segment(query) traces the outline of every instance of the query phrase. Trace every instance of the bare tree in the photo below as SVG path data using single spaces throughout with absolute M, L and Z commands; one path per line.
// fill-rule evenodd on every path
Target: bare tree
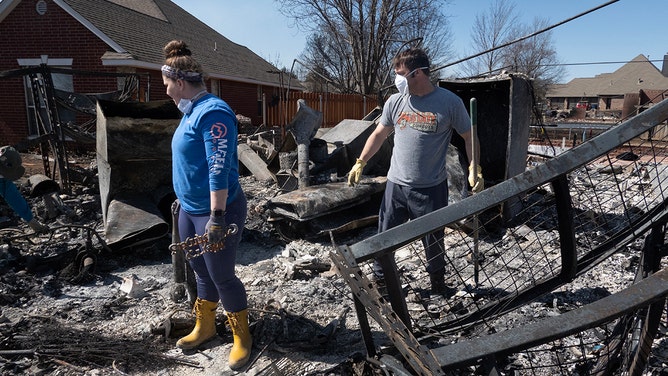
M 281 5 L 281 12 L 293 20 L 298 28 L 311 34 L 306 49 L 300 58 L 307 64 L 333 81 L 333 85 L 339 92 L 356 92 L 366 94 L 374 93 L 387 83 L 391 59 L 403 47 L 420 43 L 430 54 L 435 62 L 445 59 L 450 52 L 451 37 L 447 18 L 442 16 L 441 10 L 446 0 L 278 0 Z
M 507 0 L 494 0 L 492 4 L 486 11 L 476 14 L 471 31 L 473 45 L 479 52 L 493 49 L 506 43 L 512 40 L 514 36 L 513 31 L 515 26 L 518 22 L 518 17 L 515 11 L 515 5 Z M 490 52 L 473 59 L 466 61 L 463 65 L 463 71 L 470 76 L 474 76 L 495 71 L 503 68 L 503 53 L 499 50 L 494 50 Z
M 318 91 L 324 87 L 329 91 L 340 92 L 351 92 L 351 86 L 348 78 L 351 77 L 350 71 L 352 66 L 350 63 L 349 55 L 342 54 L 345 50 L 346 46 L 341 46 L 326 35 L 322 34 L 313 34 L 308 39 L 305 50 L 300 57 L 306 64 L 308 70 L 304 80 L 311 91 Z
M 564 73 L 564 67 L 559 62 L 550 31 L 532 37 L 513 44 L 503 49 L 503 64 L 508 67 L 511 71 L 523 73 L 534 80 L 534 88 L 538 97 L 544 97 L 546 86 L 558 82 Z M 533 21 L 532 27 L 528 27 L 520 24 L 514 29 L 513 34 L 520 37 L 545 28 L 549 26 L 548 20 L 538 18 Z
M 536 96 L 540 98 L 544 96 L 547 85 L 557 82 L 563 76 L 564 68 L 558 64 L 558 58 L 550 31 L 542 32 L 528 38 L 526 37 L 546 28 L 550 25 L 546 19 L 536 18 L 530 26 L 520 22 L 516 13 L 514 4 L 509 0 L 495 0 L 492 6 L 486 11 L 476 15 L 472 31 L 472 39 L 479 52 L 488 50 L 492 51 L 465 62 L 463 70 L 470 76 L 492 74 L 501 70 L 505 70 L 524 74 L 533 80 Z

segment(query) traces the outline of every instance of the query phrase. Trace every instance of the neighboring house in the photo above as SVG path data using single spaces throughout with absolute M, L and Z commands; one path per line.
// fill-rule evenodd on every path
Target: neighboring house
M 664 57 L 662 70 L 657 69 L 645 56 L 641 54 L 612 73 L 599 74 L 592 78 L 576 78 L 565 84 L 554 85 L 549 88 L 546 95 L 549 109 L 571 109 L 582 106 L 605 111 L 616 111 L 620 113 L 633 111 L 637 106 L 658 102 L 663 96 L 654 99 L 657 93 L 661 93 L 668 89 L 668 54 Z
M 229 40 L 169 0 L 1 0 L 0 6 L 0 72 L 45 64 L 49 66 L 84 71 L 115 73 L 141 73 L 144 80 L 141 84 L 140 99 L 160 100 L 167 99 L 161 76 L 160 69 L 164 61 L 163 48 L 171 39 L 183 39 L 208 75 L 207 84 L 210 91 L 226 100 L 237 114 L 250 118 L 254 125 L 262 124 L 263 106 L 269 106 L 284 90 L 286 78 L 272 65 L 247 48 Z M 16 144 L 24 141 L 37 133 L 30 83 L 25 77 L 0 78 L 0 144 Z M 120 90 L 124 80 L 114 77 L 60 74 L 53 77 L 55 88 L 76 93 L 104 93 Z M 303 90 L 293 79 L 292 88 Z M 224 6 L 211 10 L 224 12 Z

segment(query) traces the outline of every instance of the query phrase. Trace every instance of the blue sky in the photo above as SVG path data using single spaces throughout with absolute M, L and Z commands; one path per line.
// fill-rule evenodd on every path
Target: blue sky
M 668 53 L 668 39 L 666 28 L 668 17 L 668 0 L 620 0 L 551 30 L 552 36 L 561 63 L 586 63 L 630 61 L 640 54 L 647 56 L 656 66 L 661 70 L 664 55 Z M 290 68 L 293 61 L 304 49 L 306 36 L 295 27 L 277 9 L 279 5 L 273 0 L 232 1 L 228 0 L 172 0 L 178 5 L 234 42 L 245 46 L 272 63 Z M 522 21 L 529 25 L 536 17 L 545 18 L 550 26 L 606 3 L 611 0 L 512 0 Z M 492 0 L 451 0 L 444 12 L 450 16 L 451 27 L 455 40 L 453 46 L 458 58 L 470 55 L 480 51 L 473 51 L 470 46 L 471 26 L 476 14 L 482 11 L 490 4 Z M 623 64 L 588 64 L 584 65 L 567 65 L 564 83 L 575 77 L 592 77 L 597 74 L 612 72 Z M 452 73 L 449 67 L 442 73 Z

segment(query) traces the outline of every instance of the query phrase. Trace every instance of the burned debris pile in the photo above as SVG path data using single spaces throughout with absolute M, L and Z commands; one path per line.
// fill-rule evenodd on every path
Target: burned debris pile
M 62 92 L 58 97 L 35 98 L 48 106 L 39 126 L 43 143 L 28 146 L 37 152 L 23 155 L 27 178 L 17 182 L 36 215 L 50 227 L 48 233 L 34 234 L 4 203 L 0 204 L 1 221 L 0 294 L 2 300 L 0 362 L 1 372 L 29 374 L 111 372 L 140 374 L 188 374 L 192 372 L 224 372 L 230 334 L 223 322 L 223 312 L 218 312 L 218 337 L 208 348 L 193 354 L 174 349 L 174 341 L 193 326 L 188 295 L 176 299 L 173 293 L 175 268 L 169 249 L 170 206 L 172 199 L 167 171 L 169 148 L 155 142 L 167 142 L 178 114 L 172 102 L 127 103 L 100 97 L 78 97 L 69 106 L 94 117 L 81 124 L 62 124 L 56 113 L 68 96 Z M 268 201 L 287 192 L 285 181 L 298 188 L 297 146 L 293 136 L 280 135 L 280 141 L 267 147 L 274 150 L 263 156 L 254 141 L 265 135 L 242 132 L 240 146 L 252 148 L 242 160 L 242 185 L 248 197 L 248 217 L 238 258 L 238 274 L 248 287 L 251 324 L 257 345 L 249 368 L 260 374 L 277 367 L 303 374 L 322 374 L 324 370 L 356 367 L 364 371 L 365 356 L 360 356 L 360 339 L 345 286 L 332 270 L 328 255 L 331 245 L 297 239 L 278 236 Z M 72 152 L 58 135 L 71 132 L 74 142 L 95 143 L 95 153 Z M 332 182 L 332 173 L 323 171 L 301 181 Z M 48 71 L 27 72 L 48 89 Z M 285 160 L 283 171 L 273 168 L 272 161 Z M 348 158 L 340 144 L 338 158 Z M 367 132 L 373 122 L 367 121 L 361 131 Z M 239 115 L 241 129 L 249 127 Z M 290 362 L 285 362 L 285 353 L 290 353 Z
M 2 238 L 2 322 L 0 326 L 4 344 L 0 349 L 0 368 L 4 372 L 31 374 L 57 372 L 87 373 L 96 370 L 113 370 L 135 374 L 163 372 L 182 374 L 195 370 L 225 369 L 226 364 L 217 362 L 230 339 L 229 329 L 224 326 L 223 312 L 219 312 L 219 337 L 201 356 L 174 351 L 174 342 L 194 325 L 188 295 L 175 300 L 173 292 L 175 267 L 169 251 L 170 235 L 166 229 L 171 219 L 165 203 L 170 203 L 168 191 L 159 188 L 163 183 L 158 165 L 165 163 L 164 157 L 133 154 L 130 141 L 145 144 L 143 135 L 156 136 L 162 131 L 151 129 L 143 117 L 114 116 L 114 105 L 100 100 L 97 137 L 105 140 L 94 154 L 68 155 L 68 164 L 69 190 L 60 189 L 59 184 L 45 175 L 39 155 L 23 154 L 27 178 L 17 182 L 33 210 L 49 227 L 49 233 L 35 234 L 6 206 L 0 205 L 5 220 L 0 231 Z M 344 283 L 337 278 L 328 256 L 330 244 L 279 237 L 269 218 L 268 202 L 286 192 L 273 181 L 264 181 L 247 172 L 240 180 L 248 199 L 248 217 L 238 261 L 239 275 L 248 286 L 252 330 L 256 340 L 255 358 L 248 367 L 256 370 L 271 369 L 269 365 L 319 374 L 324 370 L 351 367 L 365 368 L 354 317 Z M 125 147 L 107 147 L 106 142 L 123 138 Z M 141 132 L 128 133 L 128 123 L 139 123 Z M 289 353 L 292 362 L 279 361 Z
M 67 325 L 59 325 L 57 320 L 47 315 L 26 317 L 11 326 L 3 325 L 0 329 L 1 335 L 6 339 L 3 344 L 8 350 L 0 350 L 0 356 L 9 359 L 19 359 L 13 362 L 4 362 L 2 372 L 9 374 L 45 374 L 53 367 L 49 364 L 60 366 L 64 372 L 75 374 L 85 374 L 92 367 L 113 370 L 123 374 L 128 364 L 148 366 L 158 363 L 168 367 L 180 363 L 188 364 L 187 359 L 180 359 L 163 355 L 169 346 L 162 342 L 102 336 L 87 325 L 82 325 L 78 328 Z
M 476 97 L 483 112 L 480 130 L 487 190 L 470 197 L 460 158 L 461 140 L 453 139 L 448 165 L 451 206 L 382 234 L 375 234 L 379 194 L 383 192 L 391 140 L 368 162 L 361 185 L 349 188 L 344 178 L 376 123 L 378 108 L 361 120 L 345 120 L 332 129 L 319 129 L 318 113 L 304 104 L 287 129 L 252 128 L 240 115 L 240 181 L 248 199 L 248 215 L 237 260 L 237 273 L 247 287 L 254 348 L 245 372 L 257 374 L 341 375 L 478 373 L 555 374 L 617 373 L 646 366 L 659 371 L 668 353 L 657 323 L 663 318 L 666 290 L 661 271 L 666 216 L 663 201 L 666 180 L 664 141 L 632 133 L 665 120 L 645 119 L 594 138 L 577 149 L 552 158 L 527 155 L 529 97 L 520 77 L 506 77 L 496 81 L 441 82 L 466 100 Z M 174 285 L 192 283 L 192 278 L 176 281 L 176 272 L 187 274 L 187 265 L 176 263 L 169 250 L 172 199 L 165 173 L 169 158 L 163 151 L 135 150 L 134 145 L 166 137 L 176 120 L 164 107 L 157 122 L 143 112 L 173 103 L 119 104 L 97 100 L 96 154 L 67 157 L 68 189 L 63 189 L 44 173 L 41 156 L 24 154 L 28 177 L 18 183 L 34 211 L 50 227 L 49 233 L 35 234 L 2 204 L 0 227 L 0 371 L 4 373 L 47 374 L 132 374 L 137 375 L 232 374 L 225 361 L 232 341 L 222 310 L 216 311 L 218 337 L 196 352 L 174 349 L 175 340 L 193 328 L 189 288 L 175 295 Z M 441 295 L 431 293 L 420 237 L 435 228 L 444 229 L 449 293 Z M 391 259 L 397 269 L 387 274 L 385 286 L 372 281 L 370 263 L 376 256 Z
M 93 372 L 122 372 L 140 375 L 223 371 L 231 337 L 221 311 L 217 320 L 219 337 L 200 353 L 184 353 L 174 348 L 175 341 L 191 329 L 194 322 L 187 299 L 176 302 L 172 300 L 173 266 L 168 248 L 171 240 L 168 236 L 119 249 L 110 247 L 106 239 L 97 181 L 87 180 L 87 186 L 73 180 L 73 194 L 57 193 L 59 211 L 49 214 L 43 197 L 32 196 L 29 178 L 18 183 L 36 214 L 52 229 L 48 234 L 34 234 L 6 205 L 0 205 L 5 219 L 1 230 L 0 331 L 3 344 L 0 348 L 0 372 L 31 374 L 83 374 Z M 323 370 L 364 366 L 359 346 L 360 339 L 343 282 L 337 279 L 327 256 L 330 245 L 297 240 L 285 243 L 266 220 L 266 202 L 281 191 L 275 186 L 260 182 L 251 176 L 243 176 L 241 182 L 248 197 L 249 213 L 238 261 L 239 275 L 248 286 L 252 330 L 255 338 L 254 361 L 248 368 L 262 374 L 273 367 L 304 374 L 320 374 Z M 96 157 L 82 154 L 75 163 L 95 176 Z M 29 175 L 42 171 L 38 155 L 25 154 L 24 159 Z M 357 352 L 355 361 L 348 359 Z

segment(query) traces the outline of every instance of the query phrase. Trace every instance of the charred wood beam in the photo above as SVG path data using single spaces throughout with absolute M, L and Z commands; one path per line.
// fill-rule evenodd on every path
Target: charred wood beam
M 567 176 L 565 174 L 560 176 L 551 182 L 552 187 L 555 193 L 556 206 L 562 263 L 560 277 L 563 282 L 570 281 L 575 277 L 577 270 L 577 259 L 575 233 L 573 221 L 573 208 L 569 189 Z
M 277 182 L 277 178 L 268 168 L 264 161 L 248 144 L 240 143 L 237 148 L 238 152 L 239 160 L 252 174 L 258 181 L 265 182 Z
M 393 254 L 386 254 L 378 258 L 379 263 L 381 264 L 384 272 L 384 278 L 389 299 L 393 310 L 399 317 L 409 330 L 412 330 L 411 319 L 407 306 L 395 260 Z

